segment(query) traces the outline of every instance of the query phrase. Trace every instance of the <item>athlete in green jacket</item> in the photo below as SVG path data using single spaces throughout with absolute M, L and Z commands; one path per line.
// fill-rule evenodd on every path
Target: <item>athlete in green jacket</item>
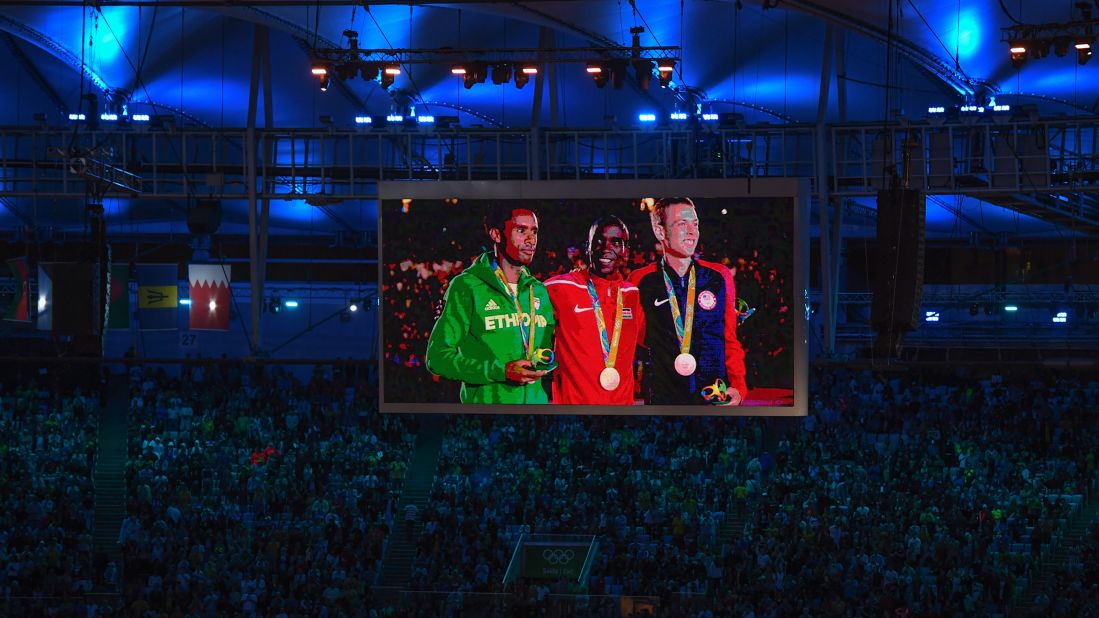
M 528 209 L 504 208 L 498 218 L 490 214 L 485 225 L 496 249 L 478 257 L 469 268 L 451 280 L 445 297 L 443 310 L 430 335 L 426 356 L 427 370 L 445 378 L 462 381 L 460 399 L 462 403 L 540 404 L 549 403 L 542 379 L 548 371 L 535 368 L 532 358 L 538 349 L 551 349 L 554 320 L 552 307 L 545 285 L 531 276 L 528 268 L 537 245 L 538 228 L 536 215 Z

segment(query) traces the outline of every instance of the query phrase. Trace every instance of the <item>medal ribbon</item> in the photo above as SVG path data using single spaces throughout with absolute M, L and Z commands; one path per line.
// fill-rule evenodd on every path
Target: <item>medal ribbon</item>
M 495 265 L 495 274 L 501 282 L 515 306 L 518 313 L 518 322 L 521 333 L 521 339 L 524 350 L 524 358 L 527 360 L 533 360 L 533 354 L 535 342 L 536 320 L 536 316 L 534 310 L 534 303 L 535 295 L 533 285 L 529 289 L 529 301 L 528 305 L 529 309 L 530 327 L 529 334 L 524 326 L 522 318 L 523 311 L 518 298 L 517 291 L 513 292 L 500 265 Z
M 596 319 L 605 366 L 612 369 L 615 364 L 619 346 L 623 316 L 622 290 L 620 286 L 617 291 L 615 317 L 613 335 L 608 342 L 608 334 L 605 321 L 594 285 L 589 276 L 587 288 L 592 304 Z
M 690 348 L 695 310 L 696 276 L 693 264 L 690 269 L 686 303 L 687 303 L 685 319 L 681 312 L 675 292 L 665 267 L 662 262 L 662 271 L 678 340 L 680 344 L 680 353 L 685 354 L 689 353 Z

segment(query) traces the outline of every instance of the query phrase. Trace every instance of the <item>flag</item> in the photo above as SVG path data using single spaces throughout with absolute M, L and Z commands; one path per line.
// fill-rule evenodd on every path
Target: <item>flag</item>
M 129 276 L 129 265 L 112 265 L 109 295 L 109 306 L 108 329 L 128 329 L 130 325 Z
M 190 316 L 190 330 L 229 330 L 230 291 L 230 267 L 221 265 L 205 265 L 191 264 L 189 268 Z
M 15 286 L 15 295 L 5 313 L 4 320 L 30 323 L 29 265 L 26 256 L 7 260 L 7 262 L 13 273 Z
M 52 330 L 53 306 L 52 264 L 39 263 L 38 268 L 38 288 L 37 311 L 37 319 L 36 326 L 38 330 Z
M 178 266 L 174 264 L 138 264 L 135 271 L 137 284 L 137 297 L 138 303 L 137 318 L 140 330 L 174 330 L 178 328 Z

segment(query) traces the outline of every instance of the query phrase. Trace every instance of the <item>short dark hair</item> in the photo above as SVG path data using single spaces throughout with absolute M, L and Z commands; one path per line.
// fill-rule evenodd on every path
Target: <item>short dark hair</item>
M 589 250 L 590 248 L 590 242 L 596 232 L 609 225 L 614 225 L 620 227 L 624 233 L 628 244 L 630 237 L 629 228 L 622 219 L 615 215 L 611 214 L 606 214 L 599 217 L 594 221 L 589 229 L 588 238 Z
M 487 236 L 491 229 L 498 229 L 502 233 L 507 221 L 512 218 L 513 212 L 517 209 L 528 210 L 537 217 L 537 212 L 530 204 L 517 200 L 495 200 L 488 203 L 483 220 L 484 231 Z
M 672 206 L 678 204 L 684 204 L 697 209 L 693 201 L 687 197 L 666 197 L 661 198 L 656 201 L 650 214 L 652 226 L 659 225 L 663 227 L 665 222 L 664 218 L 667 210 Z

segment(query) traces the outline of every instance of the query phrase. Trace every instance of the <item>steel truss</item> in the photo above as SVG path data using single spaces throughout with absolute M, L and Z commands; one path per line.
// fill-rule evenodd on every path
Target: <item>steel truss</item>
M 817 165 L 823 165 L 830 195 L 837 197 L 871 196 L 894 181 L 931 194 L 966 194 L 1053 219 L 1099 227 L 1099 117 L 1039 121 L 882 125 L 834 125 L 826 128 L 830 159 L 819 163 L 814 155 L 815 127 L 799 125 L 722 126 L 689 120 L 646 128 L 561 129 L 494 129 L 379 122 L 364 128 L 254 130 L 260 153 L 271 152 L 270 160 L 257 160 L 257 198 L 266 199 L 346 200 L 375 198 L 378 180 L 428 180 L 807 177 L 816 180 Z M 246 129 L 215 130 L 133 125 L 110 127 L 95 131 L 34 127 L 0 128 L 0 193 L 7 197 L 84 197 L 86 176 L 68 162 L 86 152 L 105 165 L 134 176 L 131 184 L 109 190 L 107 196 L 136 197 L 138 181 L 142 197 L 178 199 L 198 194 L 223 199 L 246 198 Z

